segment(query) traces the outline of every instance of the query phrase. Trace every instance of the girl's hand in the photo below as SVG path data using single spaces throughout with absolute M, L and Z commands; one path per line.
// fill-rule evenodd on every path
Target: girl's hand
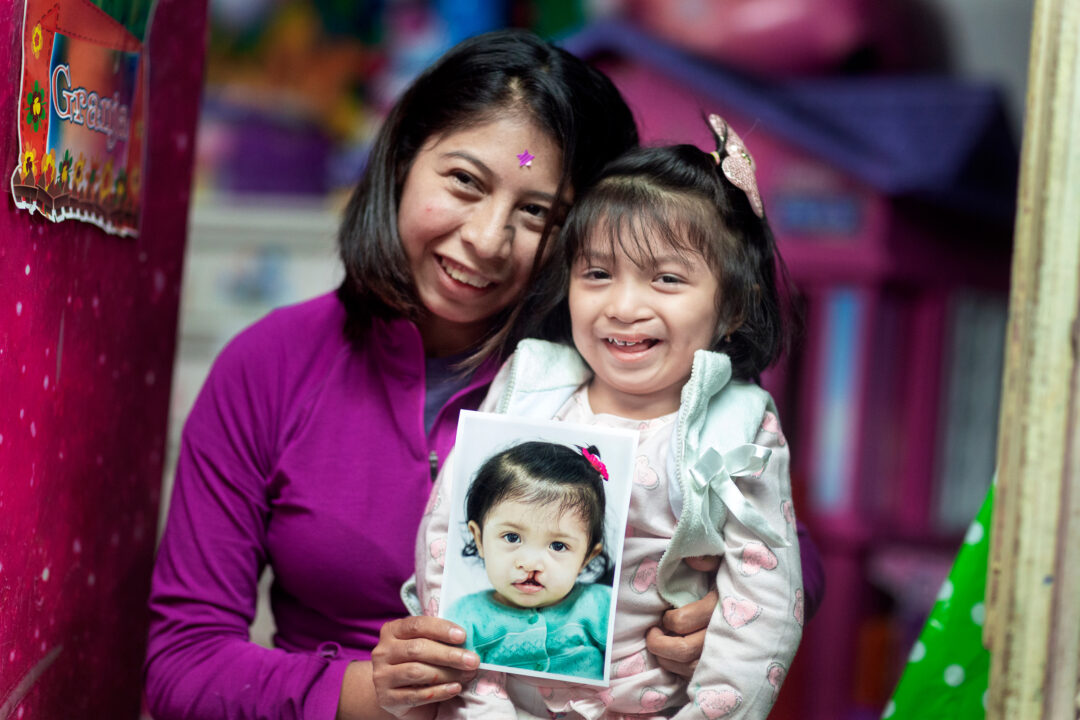
M 418 616 L 387 622 L 381 629 L 379 642 L 372 652 L 373 679 L 378 704 L 385 710 L 400 718 L 408 720 L 427 720 L 435 715 L 436 704 L 457 695 L 474 675 L 480 660 L 475 653 L 456 646 L 466 641 L 464 629 L 446 620 L 432 617 Z
M 693 674 L 703 651 L 706 630 L 719 599 L 718 591 L 713 587 L 708 594 L 699 600 L 679 608 L 666 611 L 663 616 L 661 626 L 650 628 L 646 636 L 647 650 L 654 655 L 661 666 L 677 675 L 688 678 Z M 717 557 L 687 558 L 683 561 L 694 570 L 715 573 L 721 559 Z

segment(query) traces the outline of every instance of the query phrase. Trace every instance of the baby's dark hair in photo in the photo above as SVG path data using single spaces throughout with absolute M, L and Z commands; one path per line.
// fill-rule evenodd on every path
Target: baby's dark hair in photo
M 546 508 L 557 508 L 559 513 L 576 513 L 584 520 L 590 535 L 588 547 L 604 542 L 605 493 L 603 484 L 606 480 L 598 466 L 599 451 L 593 446 L 576 449 L 561 444 L 542 441 L 527 441 L 511 447 L 492 456 L 480 467 L 466 495 L 466 522 L 475 522 L 482 528 L 486 517 L 496 505 L 506 501 L 515 501 Z M 476 542 L 469 541 L 463 551 L 464 556 L 477 556 Z

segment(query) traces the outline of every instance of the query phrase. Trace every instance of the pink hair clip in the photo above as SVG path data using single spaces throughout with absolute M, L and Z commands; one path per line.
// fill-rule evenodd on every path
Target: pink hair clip
M 754 163 L 742 140 L 731 128 L 726 121 L 716 114 L 710 114 L 707 119 L 718 139 L 718 146 L 725 150 L 726 155 L 721 161 L 719 152 L 715 151 L 711 153 L 729 181 L 745 193 L 755 214 L 760 218 L 764 218 L 763 205 L 756 181 Z
M 586 459 L 601 476 L 606 482 L 609 478 L 608 472 L 604 464 L 597 455 L 593 454 L 588 448 L 582 447 L 581 452 Z

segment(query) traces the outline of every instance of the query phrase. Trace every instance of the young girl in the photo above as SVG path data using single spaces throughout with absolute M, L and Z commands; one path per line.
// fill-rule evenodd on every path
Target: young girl
M 603 679 L 610 606 L 610 587 L 602 583 L 578 582 L 582 571 L 603 553 L 605 498 L 601 464 L 595 447 L 575 449 L 550 442 L 533 441 L 520 443 L 491 457 L 481 466 L 466 495 L 466 519 L 471 538 L 462 553 L 480 558 L 492 588 L 459 598 L 447 616 L 467 631 L 467 647 L 480 655 L 481 662 L 592 679 Z
M 740 139 L 720 117 L 709 116 L 718 149 L 710 154 L 688 145 L 633 150 L 607 166 L 594 187 L 573 207 L 547 271 L 548 283 L 532 299 L 556 306 L 536 331 L 558 343 L 526 339 L 499 373 L 481 410 L 639 430 L 639 451 L 620 576 L 610 688 L 539 683 L 512 675 L 482 673 L 464 695 L 442 705 L 441 714 L 480 717 L 563 714 L 567 717 L 649 717 L 766 718 L 799 642 L 804 611 L 798 546 L 788 472 L 789 452 L 770 396 L 752 381 L 779 355 L 782 337 L 774 239 L 764 217 L 751 159 Z M 715 580 L 721 597 L 707 630 L 705 650 L 689 682 L 666 671 L 646 649 L 644 636 L 671 602 L 678 607 L 703 595 L 709 579 L 679 561 L 688 556 L 723 555 Z M 434 538 L 447 530 L 437 499 L 417 542 L 421 600 L 437 601 L 441 570 L 424 552 Z M 522 317 L 541 317 L 534 309 Z

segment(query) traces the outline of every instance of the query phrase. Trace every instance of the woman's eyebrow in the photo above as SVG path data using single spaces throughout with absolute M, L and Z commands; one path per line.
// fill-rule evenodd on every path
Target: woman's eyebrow
M 448 151 L 441 157 L 448 158 L 457 158 L 465 160 L 479 169 L 484 174 L 489 177 L 494 174 L 490 167 L 481 160 L 473 155 L 464 151 Z M 554 204 L 556 199 L 554 194 L 535 190 L 529 190 L 524 194 Z
M 482 161 L 473 155 L 463 151 L 449 151 L 443 154 L 443 158 L 459 158 L 467 161 L 475 166 L 483 172 L 490 175 L 492 172 L 490 168 Z

